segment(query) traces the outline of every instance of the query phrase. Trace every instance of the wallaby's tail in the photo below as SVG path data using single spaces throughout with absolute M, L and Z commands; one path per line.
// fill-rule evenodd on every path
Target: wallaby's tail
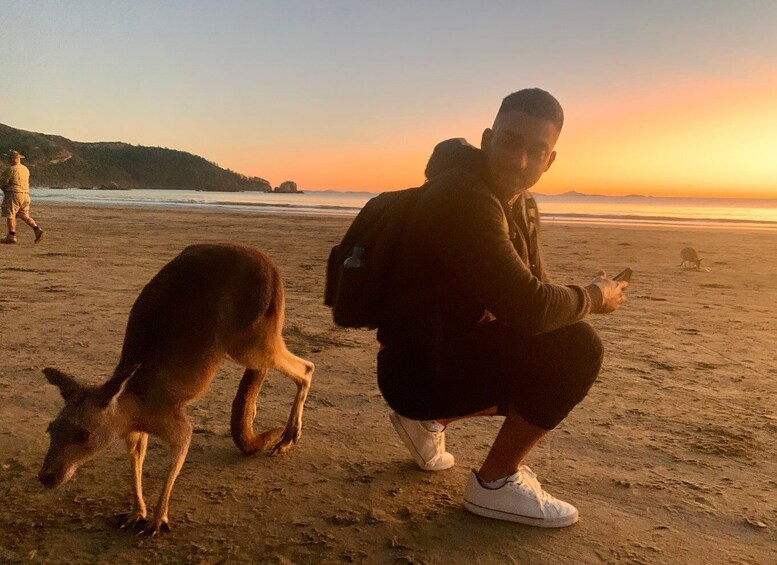
M 283 432 L 283 428 L 272 429 L 258 435 L 254 434 L 253 425 L 256 409 L 256 401 L 267 373 L 266 369 L 260 370 L 246 369 L 239 385 L 237 393 L 232 405 L 231 422 L 231 434 L 234 442 L 241 451 L 246 454 L 252 454 L 258 451 L 270 450 L 276 444 Z

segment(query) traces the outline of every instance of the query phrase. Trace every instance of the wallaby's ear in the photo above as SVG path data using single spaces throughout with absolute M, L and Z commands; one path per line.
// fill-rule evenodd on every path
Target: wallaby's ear
M 62 372 L 57 369 L 49 367 L 42 369 L 45 376 L 49 383 L 58 387 L 65 402 L 69 402 L 74 399 L 82 393 L 84 389 L 73 377 Z
M 97 403 L 99 407 L 106 408 L 113 403 L 116 402 L 124 391 L 129 380 L 137 371 L 140 367 L 140 363 L 125 368 L 117 367 L 113 377 L 100 387 L 97 397 Z

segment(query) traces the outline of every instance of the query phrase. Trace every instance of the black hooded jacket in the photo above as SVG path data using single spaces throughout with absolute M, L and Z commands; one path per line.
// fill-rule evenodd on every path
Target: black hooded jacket
M 601 307 L 601 293 L 579 286 L 565 286 L 550 283 L 542 263 L 539 242 L 539 217 L 532 197 L 524 192 L 527 214 L 519 213 L 520 200 L 510 207 L 508 196 L 499 196 L 490 183 L 482 152 L 462 139 L 453 139 L 437 144 L 426 168 L 428 184 L 407 222 L 399 248 L 396 272 L 392 275 L 378 332 L 379 341 L 387 345 L 413 344 L 417 346 L 454 347 L 480 323 L 495 318 L 527 335 L 544 333 L 579 321 Z

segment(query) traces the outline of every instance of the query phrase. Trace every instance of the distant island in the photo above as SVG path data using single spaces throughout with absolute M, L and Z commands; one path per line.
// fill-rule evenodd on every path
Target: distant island
M 287 194 L 292 193 L 303 193 L 303 191 L 298 190 L 296 182 L 290 181 L 284 181 L 277 187 L 272 190 L 273 193 L 283 193 Z
M 135 188 L 240 192 L 245 191 L 291 193 L 301 193 L 293 181 L 285 181 L 274 189 L 268 181 L 259 177 L 249 177 L 221 167 L 199 156 L 181 151 L 158 147 L 139 146 L 120 142 L 77 142 L 60 136 L 31 132 L 0 124 L 0 150 L 18 149 L 25 157 L 23 162 L 30 168 L 32 185 L 39 187 L 120 190 Z M 6 167 L 6 161 L 1 160 L 0 171 Z

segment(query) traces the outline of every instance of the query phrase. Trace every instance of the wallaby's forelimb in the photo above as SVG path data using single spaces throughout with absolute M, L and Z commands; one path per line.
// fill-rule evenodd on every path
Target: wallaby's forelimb
M 171 467 L 163 489 L 156 507 L 153 513 L 153 517 L 148 527 L 143 533 L 153 536 L 163 531 L 170 531 L 168 512 L 170 496 L 176 479 L 179 474 L 187 455 L 192 435 L 193 427 L 184 413 L 177 413 L 162 436 L 170 445 Z
M 283 345 L 272 358 L 273 367 L 291 379 L 297 386 L 297 391 L 283 435 L 273 449 L 273 454 L 281 454 L 287 452 L 301 436 L 302 430 L 302 416 L 304 404 L 309 391 L 315 366 L 310 362 L 293 355 Z
M 122 528 L 129 527 L 133 527 L 138 524 L 144 523 L 147 515 L 147 510 L 143 496 L 142 483 L 142 471 L 148 443 L 148 434 L 140 432 L 131 432 L 127 437 L 126 441 L 130 456 L 133 476 L 133 511 L 125 517 L 121 525 Z
M 248 455 L 261 451 L 267 450 L 276 444 L 284 430 L 283 428 L 275 428 L 257 435 L 254 432 L 253 424 L 256 413 L 256 402 L 267 374 L 267 370 L 246 369 L 240 383 L 232 405 L 231 422 L 231 434 L 234 442 L 241 451 Z

